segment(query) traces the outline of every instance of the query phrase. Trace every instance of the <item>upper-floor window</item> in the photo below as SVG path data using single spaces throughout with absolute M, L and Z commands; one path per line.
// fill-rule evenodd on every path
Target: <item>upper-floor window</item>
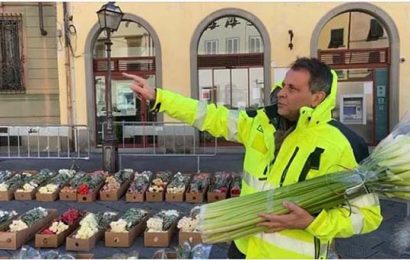
M 262 44 L 261 37 L 259 36 L 250 36 L 249 39 L 249 52 L 252 53 L 257 53 L 262 52 Z
M 328 48 L 334 48 L 343 47 L 344 43 L 343 38 L 344 40 L 344 29 L 342 28 L 338 28 L 340 29 L 332 29 L 331 31 L 330 40 Z
M 0 92 L 19 92 L 24 91 L 23 74 L 22 40 L 21 38 L 22 30 L 22 15 L 10 15 L 0 14 Z
M 218 40 L 206 40 L 205 43 L 205 53 L 208 54 L 217 54 L 218 52 Z
M 226 53 L 228 54 L 239 53 L 239 38 L 228 38 L 226 41 Z

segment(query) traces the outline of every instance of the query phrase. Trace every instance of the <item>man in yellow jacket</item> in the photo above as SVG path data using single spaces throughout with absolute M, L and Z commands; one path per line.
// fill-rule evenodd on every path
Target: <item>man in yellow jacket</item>
M 300 58 L 293 63 L 284 80 L 277 90 L 272 92 L 272 105 L 252 111 L 230 110 L 224 107 L 184 97 L 163 89 L 151 89 L 144 79 L 134 75 L 123 75 L 134 80 L 131 87 L 138 96 L 153 102 L 153 109 L 160 112 L 166 112 L 171 116 L 208 132 L 215 136 L 242 143 L 245 148 L 244 169 L 241 196 L 267 189 L 272 189 L 344 169 L 352 169 L 369 154 L 364 140 L 340 123 L 332 119 L 331 110 L 335 107 L 337 86 L 337 75 L 325 64 L 316 59 Z M 340 207 L 322 211 L 314 217 L 306 211 L 291 202 L 285 202 L 284 206 L 290 210 L 288 214 L 279 215 L 271 214 L 260 214 L 264 221 L 258 224 L 269 227 L 268 231 L 236 240 L 232 243 L 228 254 L 230 258 L 326 258 L 329 245 L 334 238 L 345 237 L 371 232 L 379 226 L 382 220 L 377 194 L 366 193 L 361 196 Z

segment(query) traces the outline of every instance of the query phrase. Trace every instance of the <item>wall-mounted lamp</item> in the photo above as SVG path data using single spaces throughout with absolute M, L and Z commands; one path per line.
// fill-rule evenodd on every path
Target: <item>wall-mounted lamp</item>
M 292 43 L 294 35 L 293 30 L 289 30 L 288 32 L 290 39 L 290 41 L 288 45 L 289 49 L 292 50 L 293 48 L 293 43 Z

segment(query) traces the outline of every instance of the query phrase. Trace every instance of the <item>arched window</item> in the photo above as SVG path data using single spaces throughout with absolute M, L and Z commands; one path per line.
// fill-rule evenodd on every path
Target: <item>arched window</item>
M 227 15 L 216 19 L 209 23 L 203 31 L 200 37 L 197 50 L 198 58 L 198 77 L 199 87 L 198 91 L 200 100 L 206 100 L 220 105 L 224 105 L 230 108 L 245 108 L 262 106 L 264 102 L 264 46 L 261 34 L 253 23 L 246 19 L 236 15 Z
M 156 121 L 155 114 L 149 112 L 148 108 L 145 102 L 141 102 L 129 88 L 131 82 L 122 76 L 121 72 L 136 74 L 146 78 L 151 85 L 155 86 L 156 77 L 155 48 L 153 40 L 148 31 L 140 24 L 130 20 L 123 20 L 120 25 L 119 29 L 111 36 L 112 44 L 111 60 L 112 80 L 111 94 L 112 96 L 112 109 L 115 123 L 117 139 L 119 140 L 119 144 L 125 146 L 129 143 L 133 145 L 138 144 L 145 145 L 151 141 L 147 137 L 128 134 L 126 122 L 135 121 Z M 107 67 L 105 38 L 106 36 L 105 32 L 101 32 L 98 37 L 93 50 L 93 67 L 95 91 L 96 131 L 97 129 L 96 143 L 101 145 L 102 137 L 102 131 L 105 120 L 105 80 Z

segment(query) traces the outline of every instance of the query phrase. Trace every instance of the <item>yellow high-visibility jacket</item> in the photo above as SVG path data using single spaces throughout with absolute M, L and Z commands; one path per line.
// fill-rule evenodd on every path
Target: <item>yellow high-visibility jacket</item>
M 191 99 L 162 89 L 157 89 L 156 100 L 153 107 L 156 111 L 165 112 L 171 116 L 218 137 L 224 137 L 228 140 L 235 141 L 243 144 L 245 148 L 244 173 L 242 184 L 241 196 L 263 190 L 287 185 L 340 170 L 353 168 L 368 155 L 367 146 L 361 138 L 344 126 L 331 118 L 331 111 L 335 105 L 337 86 L 337 75 L 332 71 L 333 77 L 331 92 L 322 103 L 315 108 L 304 107 L 300 108 L 300 116 L 293 131 L 285 138 L 275 159 L 274 155 L 274 134 L 277 128 L 278 120 L 275 105 L 253 111 L 231 110 L 221 106 Z M 295 229 L 272 233 L 262 233 L 235 240 L 236 247 L 249 258 L 323 258 L 327 256 L 328 246 L 333 239 L 371 232 L 379 226 L 382 220 L 378 198 L 376 194 L 370 193 L 349 201 L 350 206 L 342 206 L 328 210 L 322 210 L 305 230 Z

